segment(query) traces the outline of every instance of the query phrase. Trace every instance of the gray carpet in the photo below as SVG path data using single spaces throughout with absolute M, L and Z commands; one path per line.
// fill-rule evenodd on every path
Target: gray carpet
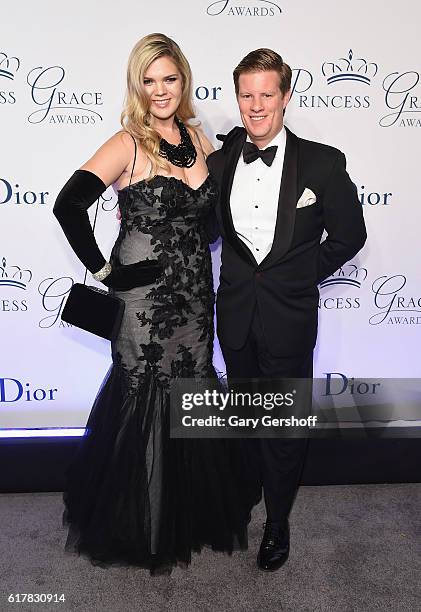
M 175 569 L 170 577 L 151 577 L 146 571 L 132 568 L 103 569 L 93 566 L 85 559 L 63 552 L 66 533 L 61 524 L 62 501 L 59 493 L 0 495 L 0 610 L 84 611 L 93 610 L 116 612 L 147 611 L 202 612 L 245 611 L 329 612 L 402 611 L 417 612 L 421 610 L 421 484 L 300 487 L 291 518 L 291 555 L 286 565 L 277 572 L 268 574 L 258 570 L 254 563 L 264 517 L 262 505 L 255 509 L 250 529 L 249 551 L 236 553 L 231 557 L 206 550 L 195 556 L 188 570 Z M 66 603 L 48 604 L 8 604 L 7 597 L 12 593 L 65 593 Z

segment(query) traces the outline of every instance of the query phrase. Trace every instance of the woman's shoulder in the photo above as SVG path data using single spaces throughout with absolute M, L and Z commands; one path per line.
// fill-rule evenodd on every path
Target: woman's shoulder
M 114 149 L 117 155 L 119 154 L 123 157 L 127 158 L 128 162 L 133 161 L 134 155 L 140 160 L 145 161 L 142 159 L 147 157 L 146 156 L 142 146 L 140 146 L 138 140 L 129 132 L 125 130 L 119 130 L 108 141 Z
M 112 155 L 121 159 L 121 158 L 133 156 L 134 144 L 134 139 L 127 131 L 121 130 L 111 136 L 100 146 L 95 155 L 106 156 Z
M 110 139 L 116 145 L 114 146 L 122 147 L 125 149 L 132 151 L 134 147 L 139 148 L 139 144 L 132 135 L 132 134 L 125 130 L 120 130 L 114 134 Z

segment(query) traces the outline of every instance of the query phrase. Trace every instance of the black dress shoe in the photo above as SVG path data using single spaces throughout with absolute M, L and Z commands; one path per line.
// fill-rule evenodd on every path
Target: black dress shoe
M 280 568 L 287 560 L 289 555 L 290 541 L 288 519 L 284 522 L 268 522 L 264 525 L 265 529 L 258 555 L 257 560 L 258 567 L 265 571 L 274 571 Z

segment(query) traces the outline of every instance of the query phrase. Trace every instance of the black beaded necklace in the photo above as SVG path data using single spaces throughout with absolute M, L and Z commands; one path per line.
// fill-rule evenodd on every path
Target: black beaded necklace
M 189 133 L 184 124 L 175 116 L 175 121 L 180 133 L 181 139 L 180 143 L 176 145 L 170 143 L 163 138 L 160 141 L 160 146 L 159 155 L 165 158 L 174 165 L 180 167 L 189 167 L 193 166 L 196 160 L 197 154 L 196 150 L 193 144 Z

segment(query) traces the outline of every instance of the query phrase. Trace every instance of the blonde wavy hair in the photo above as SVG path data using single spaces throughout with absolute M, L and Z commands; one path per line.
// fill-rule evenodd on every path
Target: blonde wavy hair
M 192 77 L 190 65 L 176 42 L 165 35 L 158 33 L 153 33 L 142 38 L 134 47 L 129 57 L 127 71 L 127 88 L 125 102 L 120 121 L 123 129 L 131 134 L 142 147 L 151 163 L 151 168 L 148 178 L 149 180 L 157 174 L 159 169 L 169 170 L 169 165 L 159 154 L 160 135 L 151 125 L 150 101 L 143 83 L 145 73 L 150 65 L 157 59 L 165 56 L 172 59 L 181 75 L 182 81 L 182 96 L 176 115 L 185 124 L 195 117 L 192 101 Z

